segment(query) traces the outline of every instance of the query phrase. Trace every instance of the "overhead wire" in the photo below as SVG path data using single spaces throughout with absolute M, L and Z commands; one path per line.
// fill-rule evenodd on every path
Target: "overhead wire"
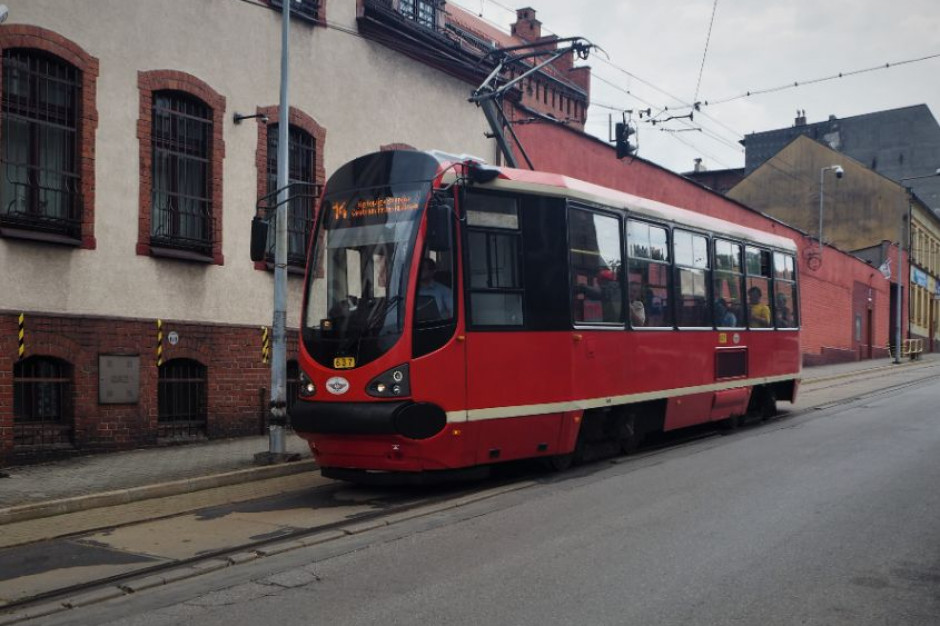
M 602 56 L 595 56 L 594 58 L 636 81 L 668 97 L 678 103 L 682 107 L 693 107 L 690 103 L 616 64 Z M 631 90 L 625 89 L 606 79 L 593 70 L 592 77 L 625 93 L 643 104 L 652 111 L 656 112 L 650 116 L 654 119 L 662 116 L 665 112 L 670 110 L 669 106 L 663 107 L 657 107 L 647 100 L 639 96 Z M 737 151 L 744 151 L 740 145 L 730 142 L 716 133 L 708 130 L 699 121 L 699 126 L 703 127 L 703 135 Z M 720 121 L 699 111 L 695 112 L 721 127 L 732 135 L 735 140 L 743 139 L 743 134 L 729 127 Z M 518 15 L 517 11 L 495 0 L 481 0 L 481 6 L 485 1 L 514 16 Z M 500 28 L 505 27 L 484 17 L 481 10 L 480 17 L 490 25 Z M 559 36 L 543 25 L 542 32 L 552 35 Z M 604 106 L 612 110 L 623 110 L 630 107 L 622 107 Z M 714 18 L 715 9 L 713 5 L 712 21 Z M 684 121 L 680 122 L 688 127 L 689 123 Z M 596 105 L 593 100 L 590 105 Z M 690 142 L 683 142 L 688 146 Z
M 894 62 L 890 62 L 879 65 L 817 78 L 801 81 L 796 81 L 775 87 L 747 91 L 738 95 L 715 100 L 707 100 L 700 103 L 705 106 L 713 106 L 730 102 L 757 95 L 763 95 L 769 93 L 773 93 L 802 86 L 810 85 L 876 71 L 881 71 L 909 64 L 940 58 L 940 52 L 920 57 Z
M 711 17 L 708 30 L 699 73 L 692 101 L 693 103 L 697 101 L 708 50 L 716 13 L 718 0 L 714 0 Z

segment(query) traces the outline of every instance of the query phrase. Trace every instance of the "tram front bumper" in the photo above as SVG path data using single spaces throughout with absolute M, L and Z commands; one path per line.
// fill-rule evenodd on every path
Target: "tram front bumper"
M 446 414 L 442 408 L 434 404 L 410 401 L 396 402 L 370 402 L 354 403 L 314 402 L 297 400 L 289 411 L 292 428 L 299 433 L 365 435 L 398 435 L 418 440 L 430 438 L 442 431 L 446 425 Z

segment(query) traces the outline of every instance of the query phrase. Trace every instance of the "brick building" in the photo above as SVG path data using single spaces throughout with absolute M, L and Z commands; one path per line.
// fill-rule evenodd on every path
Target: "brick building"
M 9 20 L 0 27 L 2 70 L 0 124 L 3 175 L 0 200 L 0 464 L 46 458 L 53 454 L 107 450 L 260 432 L 265 420 L 271 366 L 265 362 L 265 330 L 272 320 L 273 278 L 269 263 L 252 264 L 248 254 L 250 225 L 259 198 L 273 189 L 276 168 L 281 18 L 280 1 L 203 0 L 199 2 L 95 0 L 9 0 Z M 368 32 L 376 6 L 401 31 L 441 19 L 443 3 L 304 0 L 296 6 L 291 31 L 290 178 L 311 190 L 292 199 L 288 326 L 296 329 L 307 237 L 319 183 L 342 162 L 384 146 L 403 145 L 496 157 L 481 114 L 466 98 L 483 69 L 466 70 L 463 78 L 429 68 L 359 32 Z M 296 353 L 295 332 L 289 332 L 288 355 Z M 296 362 L 290 361 L 287 377 L 296 377 Z

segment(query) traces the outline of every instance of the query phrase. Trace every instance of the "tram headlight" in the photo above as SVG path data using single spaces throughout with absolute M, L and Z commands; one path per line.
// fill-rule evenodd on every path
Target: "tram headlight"
M 386 371 L 372 379 L 368 384 L 366 388 L 367 394 L 376 397 L 400 397 L 410 395 L 409 368 L 408 364 L 403 364 Z
M 302 398 L 308 398 L 314 396 L 316 392 L 316 387 L 312 380 L 301 370 L 298 380 L 298 396 Z

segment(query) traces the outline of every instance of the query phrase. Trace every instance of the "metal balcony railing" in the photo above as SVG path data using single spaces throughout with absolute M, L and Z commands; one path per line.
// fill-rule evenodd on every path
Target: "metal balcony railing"
M 39 168 L 19 163 L 0 161 L 3 175 L 0 185 L 0 226 L 60 235 L 77 239 L 81 237 L 82 213 L 82 199 L 79 189 L 80 179 L 77 174 Z

